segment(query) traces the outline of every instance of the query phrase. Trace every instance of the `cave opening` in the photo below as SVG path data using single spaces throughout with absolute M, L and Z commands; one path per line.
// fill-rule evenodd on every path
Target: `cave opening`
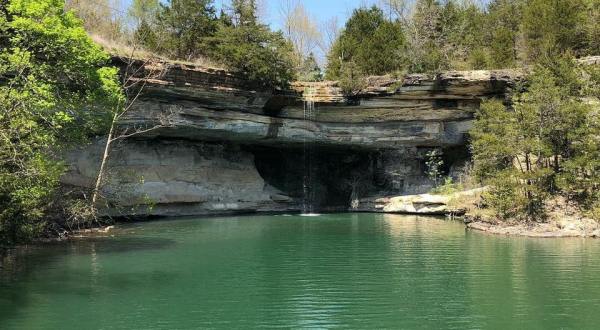
M 409 147 L 393 149 L 347 149 L 316 146 L 311 151 L 311 202 L 315 212 L 344 211 L 351 209 L 353 200 L 367 197 L 418 194 L 429 192 L 434 186 L 433 181 L 427 176 L 425 163 L 426 159 L 425 154 L 432 147 Z M 306 173 L 305 156 L 302 146 L 292 146 L 280 147 L 251 145 L 242 147 L 254 155 L 254 162 L 257 170 L 266 183 L 299 202 L 305 198 L 306 191 L 304 186 Z M 443 175 L 452 176 L 470 159 L 466 146 L 443 148 Z

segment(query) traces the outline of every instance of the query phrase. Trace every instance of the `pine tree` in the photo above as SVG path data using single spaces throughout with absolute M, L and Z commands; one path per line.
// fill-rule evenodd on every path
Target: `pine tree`
M 556 0 L 552 1 L 542 0 L 528 0 L 524 6 L 522 24 L 522 29 L 526 44 L 526 53 L 529 61 L 533 62 L 563 54 L 566 50 L 571 50 L 578 54 L 582 53 L 585 46 L 585 36 L 584 31 L 580 27 L 581 22 L 585 22 L 586 9 L 582 0 Z
M 523 0 L 494 0 L 488 6 L 487 24 L 485 28 L 489 45 L 489 50 L 491 59 L 490 68 L 507 68 L 516 67 L 519 59 L 518 48 L 519 32 L 522 16 L 522 10 Z
M 322 74 L 321 69 L 318 64 L 313 53 L 310 53 L 304 60 L 301 67 L 300 67 L 298 79 L 302 81 L 308 81 L 312 82 L 317 81 L 321 81 L 323 78 Z
M 231 69 L 244 75 L 249 79 L 259 83 L 265 87 L 274 88 L 288 87 L 289 82 L 295 78 L 293 51 L 292 45 L 284 38 L 282 32 L 272 32 L 269 27 L 258 22 L 255 1 L 251 0 L 238 0 L 232 2 L 232 24 L 222 24 L 214 36 L 209 41 L 210 56 L 224 64 Z
M 344 70 L 344 64 L 351 62 L 357 67 L 359 71 L 367 75 L 379 75 L 403 69 L 405 60 L 402 55 L 402 50 L 405 44 L 404 32 L 400 23 L 386 20 L 382 10 L 374 6 L 373 7 L 356 9 L 346 24 L 344 29 L 328 54 L 327 79 L 338 79 Z
M 215 10 L 211 0 L 170 0 L 165 4 L 161 4 L 156 20 L 157 28 L 157 32 L 160 34 L 161 44 L 156 46 L 156 51 L 178 59 L 189 60 L 201 55 L 207 55 L 206 42 L 208 37 L 212 37 L 218 28 Z

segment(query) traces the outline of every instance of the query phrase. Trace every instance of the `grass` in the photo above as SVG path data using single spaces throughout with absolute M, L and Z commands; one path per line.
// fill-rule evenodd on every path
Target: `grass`
M 111 40 L 103 37 L 97 34 L 90 34 L 91 39 L 97 44 L 101 46 L 105 51 L 114 56 L 124 57 L 138 59 L 156 59 L 173 63 L 178 64 L 203 67 L 218 70 L 227 70 L 226 66 L 222 64 L 205 57 L 198 57 L 188 61 L 172 59 L 152 52 L 144 49 L 140 46 L 133 43 L 127 43 L 122 40 Z

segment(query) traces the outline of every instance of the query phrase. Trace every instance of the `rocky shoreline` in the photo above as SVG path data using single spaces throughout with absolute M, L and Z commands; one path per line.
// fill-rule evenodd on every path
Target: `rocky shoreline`
M 485 188 L 476 188 L 471 190 L 460 191 L 449 194 L 426 194 L 380 197 L 360 200 L 358 211 L 400 214 L 443 215 L 451 217 L 459 216 L 465 222 L 466 229 L 498 235 L 546 238 L 577 237 L 600 238 L 600 222 L 584 217 L 578 210 L 563 200 L 554 200 L 547 205 L 548 217 L 544 222 L 504 221 L 499 220 L 490 215 L 481 215 L 481 209 L 477 210 L 475 206 Z
M 598 223 L 590 219 L 585 219 L 578 222 L 571 222 L 562 224 L 553 222 L 551 223 L 497 223 L 495 224 L 482 221 L 478 221 L 466 223 L 468 229 L 497 235 L 516 236 L 521 236 L 537 238 L 564 238 L 568 237 L 591 238 L 600 238 L 600 227 Z

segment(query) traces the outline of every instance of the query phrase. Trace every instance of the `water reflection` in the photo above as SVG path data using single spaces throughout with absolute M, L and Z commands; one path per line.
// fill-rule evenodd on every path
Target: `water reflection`
M 576 239 L 530 239 L 490 236 L 468 231 L 459 223 L 443 219 L 411 216 L 362 214 L 332 214 L 319 217 L 244 217 L 180 220 L 124 226 L 115 232 L 116 237 L 36 247 L 9 260 L 0 272 L 0 323 L 8 329 L 21 327 L 60 329 L 98 328 L 202 328 L 268 327 L 435 328 L 592 328 L 600 319 L 595 311 L 600 295 L 600 245 L 597 241 Z

